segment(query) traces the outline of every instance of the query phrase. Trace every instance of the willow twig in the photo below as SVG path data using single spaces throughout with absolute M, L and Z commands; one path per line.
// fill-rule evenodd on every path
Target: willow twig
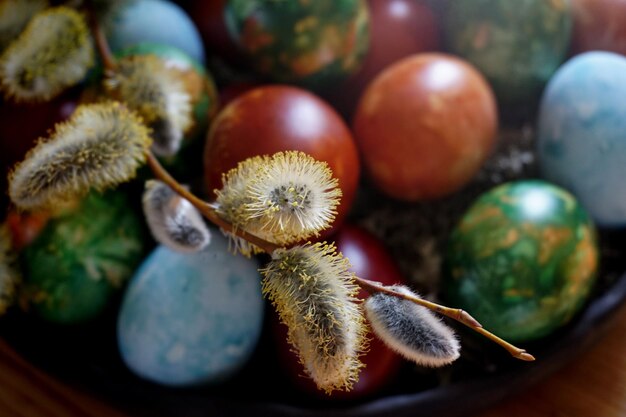
M 509 343 L 485 329 L 479 322 L 468 313 L 463 310 L 446 307 L 426 300 L 396 291 L 379 283 L 361 278 L 355 277 L 355 280 L 361 287 L 370 292 L 380 292 L 402 298 L 424 307 L 455 320 L 463 324 L 504 348 L 515 358 L 526 361 L 535 361 L 534 356 L 528 353 L 523 349 L 517 347 Z

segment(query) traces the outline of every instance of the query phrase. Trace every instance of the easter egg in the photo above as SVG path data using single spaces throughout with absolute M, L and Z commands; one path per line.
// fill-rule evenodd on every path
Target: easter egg
M 386 285 L 403 284 L 404 280 L 393 260 L 381 242 L 368 232 L 356 226 L 346 224 L 340 228 L 334 237 L 337 248 L 350 262 L 352 271 L 359 277 L 376 281 Z M 332 399 L 353 399 L 365 397 L 374 394 L 393 381 L 398 374 L 403 361 L 398 355 L 391 350 L 379 339 L 372 336 L 368 350 L 360 359 L 366 365 L 359 374 L 358 379 L 350 391 L 341 391 L 333 392 Z M 319 397 L 328 397 L 324 392 L 319 390 L 311 379 L 303 377 L 304 370 L 296 355 L 287 341 L 287 328 L 276 319 L 274 325 L 274 337 L 279 355 L 279 361 L 285 372 L 288 379 L 304 392 Z M 363 300 L 369 295 L 362 289 L 356 297 Z
M 367 50 L 369 34 L 368 12 L 365 0 L 276 1 L 258 0 L 227 0 L 225 11 L 227 25 L 235 42 L 259 72 L 279 82 L 295 83 L 312 88 L 327 87 L 353 73 L 358 69 Z
M 204 63 L 205 57 L 203 44 L 199 32 L 190 18 L 181 7 L 171 1 L 163 0 L 133 0 L 135 1 L 118 2 L 115 8 L 106 14 L 101 24 L 112 51 L 116 52 L 136 44 L 147 42 L 173 46 L 180 49 L 199 62 Z
M 608 227 L 621 227 L 626 226 L 626 139 L 624 135 L 626 128 L 626 111 L 622 105 L 626 92 L 626 58 L 610 52 L 588 52 L 571 59 L 557 72 L 547 87 L 541 102 L 538 124 L 538 150 L 541 172 L 549 180 L 561 185 L 571 191 L 579 200 L 598 224 Z
M 481 195 L 465 214 L 451 235 L 446 258 L 444 292 L 450 306 L 464 309 L 478 320 L 486 329 L 507 340 L 520 341 L 536 339 L 547 335 L 568 322 L 584 303 L 595 280 L 598 264 L 598 251 L 594 226 L 586 212 L 569 192 L 538 179 L 503 184 Z
M 439 36 L 437 23 L 434 14 L 423 2 L 414 0 L 368 0 L 368 5 L 370 12 L 370 41 L 368 50 L 361 68 L 338 88 L 329 91 L 328 100 L 350 118 L 354 111 L 359 98 L 364 89 L 371 80 L 386 67 L 398 60 L 416 53 L 435 50 L 439 48 Z
M 478 68 L 486 77 L 492 85 L 501 104 L 510 105 L 525 105 L 530 101 L 537 100 L 545 84 L 565 58 L 569 46 L 572 22 L 569 0 L 526 0 L 520 1 L 500 0 L 477 0 L 473 1 L 449 1 L 445 10 L 444 34 L 449 51 L 466 59 Z
M 254 351 L 262 330 L 264 308 L 256 260 L 229 253 L 227 239 L 215 230 L 210 244 L 205 250 L 191 255 L 175 252 L 163 246 L 158 247 L 144 262 L 133 277 L 125 293 L 118 319 L 118 345 L 123 360 L 134 373 L 153 382 L 170 386 L 187 386 L 221 381 L 231 376 L 243 367 Z
M 572 39 L 572 49 L 574 53 L 596 50 L 603 50 L 626 54 L 626 3 L 622 0 L 572 0 L 572 5 L 574 25 Z
M 411 201 L 441 197 L 456 191 L 471 180 L 489 155 L 494 144 L 497 124 L 497 111 L 493 94 L 486 81 L 471 65 L 460 59 L 449 55 L 434 53 L 422 53 L 406 58 L 388 67 L 370 83 L 360 100 L 354 119 L 354 133 L 366 170 L 374 185 L 383 192 L 394 198 Z
M 242 55 L 237 46 L 229 34 L 225 19 L 224 12 L 226 0 L 211 0 L 209 1 L 191 1 L 188 7 L 190 16 L 196 25 L 203 39 L 206 49 L 211 55 L 215 54 L 227 61 L 228 63 L 241 64 L 243 60 Z
M 99 315 L 107 307 L 112 296 L 132 275 L 145 252 L 143 220 L 131 209 L 127 198 L 119 192 L 112 192 L 104 195 L 90 194 L 76 207 L 49 221 L 34 242 L 24 250 L 22 262 L 24 273 L 24 292 L 34 312 L 46 320 L 63 324 L 72 324 L 87 321 Z
M 360 170 L 358 152 L 350 131 L 341 118 L 330 106 L 316 96 L 302 89 L 295 87 L 274 85 L 256 88 L 242 95 L 227 106 L 219 113 L 210 129 L 204 152 L 205 182 L 209 192 L 222 187 L 222 174 L 235 167 L 237 163 L 256 155 L 270 155 L 280 151 L 295 150 L 304 152 L 316 159 L 328 163 L 343 193 L 334 225 L 339 225 L 347 214 L 353 201 L 358 183 Z

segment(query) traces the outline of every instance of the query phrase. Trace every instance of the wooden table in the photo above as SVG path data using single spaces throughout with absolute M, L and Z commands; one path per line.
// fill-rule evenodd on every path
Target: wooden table
M 626 305 L 621 310 L 616 326 L 593 348 L 577 360 L 539 384 L 488 410 L 476 417 L 626 417 Z M 131 417 L 89 396 L 59 383 L 40 371 L 34 369 L 0 340 L 0 416 L 5 417 Z

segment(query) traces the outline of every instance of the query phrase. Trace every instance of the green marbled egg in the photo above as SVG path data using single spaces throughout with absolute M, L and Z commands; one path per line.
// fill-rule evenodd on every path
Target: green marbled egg
M 446 257 L 444 291 L 450 305 L 466 310 L 483 324 L 485 328 L 506 339 L 520 341 L 540 338 L 568 322 L 585 301 L 595 280 L 599 261 L 595 228 L 587 214 L 570 193 L 544 181 L 531 180 L 503 184 L 485 193 L 471 206 L 451 235 Z
M 113 192 L 103 195 L 89 194 L 78 206 L 51 220 L 33 243 L 21 254 L 24 274 L 24 295 L 33 311 L 46 320 L 64 324 L 84 322 L 97 316 L 105 309 L 115 291 L 131 277 L 145 253 L 145 232 L 142 218 L 131 209 L 127 198 L 119 192 Z
M 323 88 L 343 79 L 358 70 L 367 51 L 369 39 L 369 16 L 365 0 L 294 0 L 286 1 L 264 0 L 228 0 L 225 9 L 226 20 L 231 36 L 251 61 L 256 70 L 280 82 L 294 83 L 307 87 L 317 89 Z
M 485 75 L 492 85 L 501 104 L 519 106 L 538 99 L 542 89 L 560 64 L 564 61 L 569 45 L 572 23 L 572 18 L 569 0 L 448 0 L 444 13 L 444 33 L 448 49 L 452 52 L 461 56 L 473 64 Z

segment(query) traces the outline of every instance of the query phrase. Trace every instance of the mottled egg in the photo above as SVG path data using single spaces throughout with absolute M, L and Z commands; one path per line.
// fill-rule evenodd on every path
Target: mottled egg
M 221 381 L 239 371 L 252 355 L 261 334 L 264 310 L 257 261 L 229 253 L 227 239 L 215 230 L 210 245 L 202 252 L 191 254 L 178 253 L 162 246 L 158 247 L 144 262 L 133 277 L 125 293 L 118 319 L 118 343 L 121 356 L 128 367 L 136 374 L 151 381 L 168 386 L 187 386 Z
M 626 135 L 626 110 L 623 105 L 626 94 L 626 57 L 608 52 L 588 52 L 571 59 L 558 71 L 550 82 L 542 98 L 538 123 L 538 151 L 541 170 L 546 178 L 565 187 L 575 195 L 599 225 L 610 227 L 626 227 Z
M 444 295 L 450 306 L 465 309 L 487 329 L 499 336 L 512 341 L 524 341 L 542 337 L 568 322 L 584 303 L 595 280 L 599 260 L 595 229 L 587 213 L 570 193 L 547 182 L 536 180 L 529 180 L 503 184 L 485 193 L 470 207 L 450 236 L 445 263 Z
M 572 0 L 572 6 L 574 21 L 574 26 L 572 44 L 572 49 L 574 53 L 596 50 L 603 50 L 626 54 L 626 3 L 622 0 Z
M 262 0 L 227 0 L 225 14 L 230 34 L 244 54 L 259 72 L 279 82 L 295 83 L 311 88 L 323 88 L 354 73 L 359 67 L 367 49 L 369 36 L 368 11 L 365 0 L 272 1 Z
M 130 208 L 128 198 L 119 192 L 111 192 L 104 195 L 90 194 L 76 207 L 49 221 L 34 242 L 24 250 L 22 257 L 24 276 L 24 295 L 29 302 L 32 310 L 45 320 L 65 324 L 84 322 L 97 316 L 106 308 L 115 292 L 129 279 L 140 262 L 145 250 L 145 232 L 142 219 Z
M 412 201 L 441 197 L 456 191 L 470 181 L 490 154 L 495 141 L 497 122 L 497 110 L 494 96 L 488 84 L 478 71 L 465 61 L 450 55 L 435 53 L 424 53 L 410 56 L 388 67 L 370 83 L 360 100 L 354 119 L 353 130 L 366 170 L 375 186 L 388 195 L 401 200 Z
M 537 100 L 546 82 L 565 58 L 569 46 L 572 21 L 569 0 L 524 0 L 520 1 L 500 0 L 475 0 L 471 1 L 448 1 L 444 13 L 444 34 L 449 51 L 466 59 L 477 67 L 487 78 L 492 85 L 501 104 L 521 105 L 533 100 Z
M 273 85 L 253 89 L 238 97 L 222 110 L 216 118 L 209 132 L 204 153 L 205 182 L 208 192 L 222 188 L 222 174 L 233 168 L 240 162 L 252 156 L 271 154 L 281 151 L 294 150 L 302 151 L 321 161 L 326 161 L 336 177 L 343 193 L 334 225 L 340 225 L 350 209 L 358 184 L 360 169 L 358 152 L 350 131 L 339 115 L 325 102 L 310 92 L 296 87 Z
M 135 0 L 124 2 L 118 2 L 115 8 L 107 13 L 101 23 L 111 48 L 115 52 L 140 43 L 147 42 L 170 45 L 180 49 L 199 62 L 204 63 L 205 58 L 203 44 L 199 32 L 190 18 L 180 6 L 168 0 Z

